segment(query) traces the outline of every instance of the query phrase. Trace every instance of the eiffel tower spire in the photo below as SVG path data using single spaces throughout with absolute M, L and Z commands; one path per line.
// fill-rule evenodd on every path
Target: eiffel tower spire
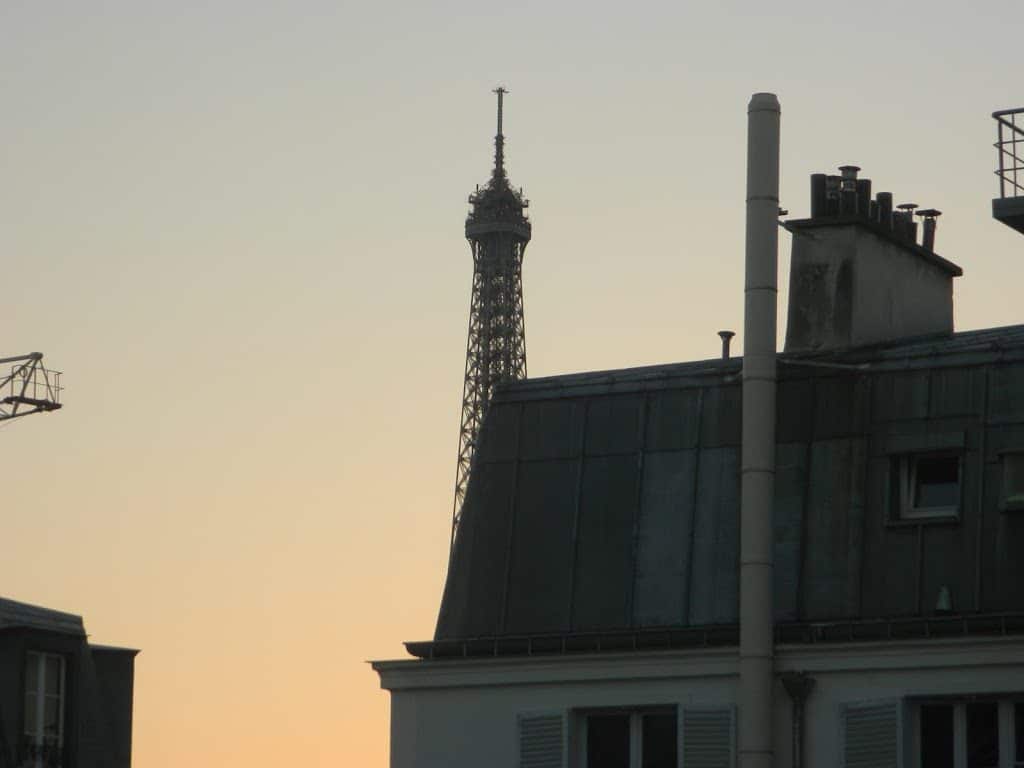
M 495 138 L 495 163 L 493 173 L 494 179 L 505 178 L 504 159 L 504 137 L 502 129 L 503 109 L 503 97 L 508 91 L 500 86 L 493 91 L 498 96 L 497 107 L 497 130 Z

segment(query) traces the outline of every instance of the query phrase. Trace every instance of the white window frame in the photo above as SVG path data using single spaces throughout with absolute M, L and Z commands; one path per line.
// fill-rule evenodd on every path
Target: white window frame
M 1024 705 L 1024 694 L 1016 695 L 1012 694 L 1007 696 L 916 698 L 912 700 L 910 723 L 911 727 L 912 751 L 911 768 L 922 768 L 921 731 L 920 709 L 924 705 L 945 705 L 953 707 L 954 757 L 954 768 L 967 768 L 967 730 L 966 707 L 970 703 L 993 702 L 998 704 L 999 753 L 999 768 L 1020 768 L 1024 762 L 1016 762 L 1016 738 L 1024 739 L 1024 734 L 1015 734 L 1014 705 Z
M 898 485 L 898 519 L 907 521 L 928 520 L 954 520 L 959 518 L 960 508 L 962 502 L 964 465 L 962 453 L 952 451 L 931 451 L 927 452 L 905 454 L 896 457 L 896 477 Z M 938 506 L 917 506 L 915 496 L 918 461 L 931 459 L 955 459 L 957 463 L 957 477 L 958 499 L 956 505 Z
M 574 758 L 571 763 L 574 768 L 586 768 L 587 764 L 588 718 L 594 716 L 625 715 L 629 717 L 630 753 L 630 768 L 642 768 L 642 718 L 646 715 L 658 714 L 673 715 L 676 725 L 675 739 L 677 755 L 676 766 L 681 765 L 682 758 L 680 741 L 681 709 L 677 704 L 659 705 L 578 709 L 574 711 L 575 728 L 576 732 Z
M 59 752 L 63 750 L 64 745 L 67 696 L 67 661 L 64 655 L 32 650 L 25 653 L 25 671 L 26 675 L 23 693 L 23 700 L 27 707 L 29 692 L 35 696 L 35 733 L 28 730 L 28 713 L 23 714 L 23 731 L 24 737 L 30 746 L 39 748 L 44 747 L 55 747 Z M 47 699 L 58 698 L 58 711 L 57 734 L 55 739 L 45 734 L 45 706 Z M 60 681 L 57 694 L 46 694 L 46 674 L 47 660 L 57 659 Z M 29 691 L 27 673 L 28 669 L 31 664 L 36 664 L 36 685 L 34 691 Z M 34 759 L 30 759 L 26 764 L 35 768 L 44 768 L 47 764 L 41 754 Z

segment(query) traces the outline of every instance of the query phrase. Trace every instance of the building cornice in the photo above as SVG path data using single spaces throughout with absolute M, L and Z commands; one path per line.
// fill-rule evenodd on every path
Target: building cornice
M 382 688 L 392 691 L 521 685 L 550 685 L 564 683 L 598 683 L 645 680 L 731 678 L 738 677 L 738 657 L 735 647 L 662 651 L 617 653 L 590 653 L 578 656 L 506 657 L 492 658 L 371 661 L 371 666 L 380 675 Z M 1024 636 L 990 638 L 968 637 L 910 641 L 862 642 L 813 646 L 801 645 L 781 645 L 775 649 L 775 673 L 803 671 L 813 674 L 860 674 L 878 671 L 1012 667 L 1019 669 L 1024 663 Z

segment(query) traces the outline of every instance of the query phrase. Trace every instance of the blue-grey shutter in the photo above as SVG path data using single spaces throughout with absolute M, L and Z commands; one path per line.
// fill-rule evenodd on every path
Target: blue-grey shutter
M 733 768 L 733 708 L 718 708 L 716 709 L 684 709 L 682 716 L 682 768 Z
M 519 716 L 519 768 L 563 768 L 564 740 L 564 720 L 561 714 L 523 716 Z
M 843 768 L 900 768 L 900 751 L 901 705 L 897 700 L 848 704 L 843 707 Z

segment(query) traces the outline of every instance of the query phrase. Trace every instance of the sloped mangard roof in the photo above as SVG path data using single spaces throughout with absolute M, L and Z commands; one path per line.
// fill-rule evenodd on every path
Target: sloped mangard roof
M 737 642 L 741 401 L 740 358 L 531 379 L 498 390 L 486 418 L 445 588 L 434 641 L 406 644 L 412 654 L 423 658 Z M 778 640 L 797 641 L 1020 631 L 1024 623 L 1024 512 L 1001 511 L 1002 452 L 1024 449 L 1024 325 L 982 331 L 939 335 L 824 354 L 779 356 L 774 598 Z M 893 511 L 898 455 L 942 449 L 962 455 L 960 516 L 947 521 L 897 519 Z M 943 586 L 949 590 L 952 612 L 935 613 Z

